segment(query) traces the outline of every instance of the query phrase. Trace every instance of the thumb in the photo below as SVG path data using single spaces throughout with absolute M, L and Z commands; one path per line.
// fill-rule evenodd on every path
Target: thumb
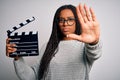
M 72 34 L 68 34 L 67 37 L 70 38 L 81 41 L 81 36 L 80 35 Z

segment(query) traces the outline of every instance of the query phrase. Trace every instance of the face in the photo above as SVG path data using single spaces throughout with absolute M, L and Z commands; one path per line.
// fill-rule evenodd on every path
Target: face
M 61 11 L 60 14 L 59 21 L 59 25 L 60 29 L 64 36 L 66 36 L 68 34 L 74 33 L 75 31 L 75 27 L 76 29 L 75 25 L 76 27 L 75 18 L 73 12 L 69 9 L 65 9 Z

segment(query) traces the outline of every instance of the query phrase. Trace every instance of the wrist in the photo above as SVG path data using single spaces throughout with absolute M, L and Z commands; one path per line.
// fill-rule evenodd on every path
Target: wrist
M 14 59 L 15 61 L 19 60 L 20 57 L 14 57 Z
M 96 41 L 95 41 L 91 43 L 88 44 L 90 45 L 95 45 L 100 41 L 98 40 Z

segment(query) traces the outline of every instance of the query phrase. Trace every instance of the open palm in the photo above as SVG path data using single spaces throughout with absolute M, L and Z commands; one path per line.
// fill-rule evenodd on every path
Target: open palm
M 82 33 L 79 35 L 73 34 L 69 34 L 68 37 L 79 40 L 80 41 L 86 43 L 94 44 L 98 42 L 99 40 L 100 33 L 99 24 L 94 13 L 93 9 L 92 8 L 88 8 L 85 4 L 84 7 L 80 4 L 76 9 L 77 9 L 77 13 L 79 20 L 79 21 L 81 25 Z

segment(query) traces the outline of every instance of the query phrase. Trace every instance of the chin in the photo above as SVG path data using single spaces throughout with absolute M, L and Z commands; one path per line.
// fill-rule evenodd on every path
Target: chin
M 66 36 L 71 33 L 64 33 L 64 36 Z
M 70 34 L 70 32 L 66 32 L 68 31 L 62 33 L 66 35 L 69 34 Z

